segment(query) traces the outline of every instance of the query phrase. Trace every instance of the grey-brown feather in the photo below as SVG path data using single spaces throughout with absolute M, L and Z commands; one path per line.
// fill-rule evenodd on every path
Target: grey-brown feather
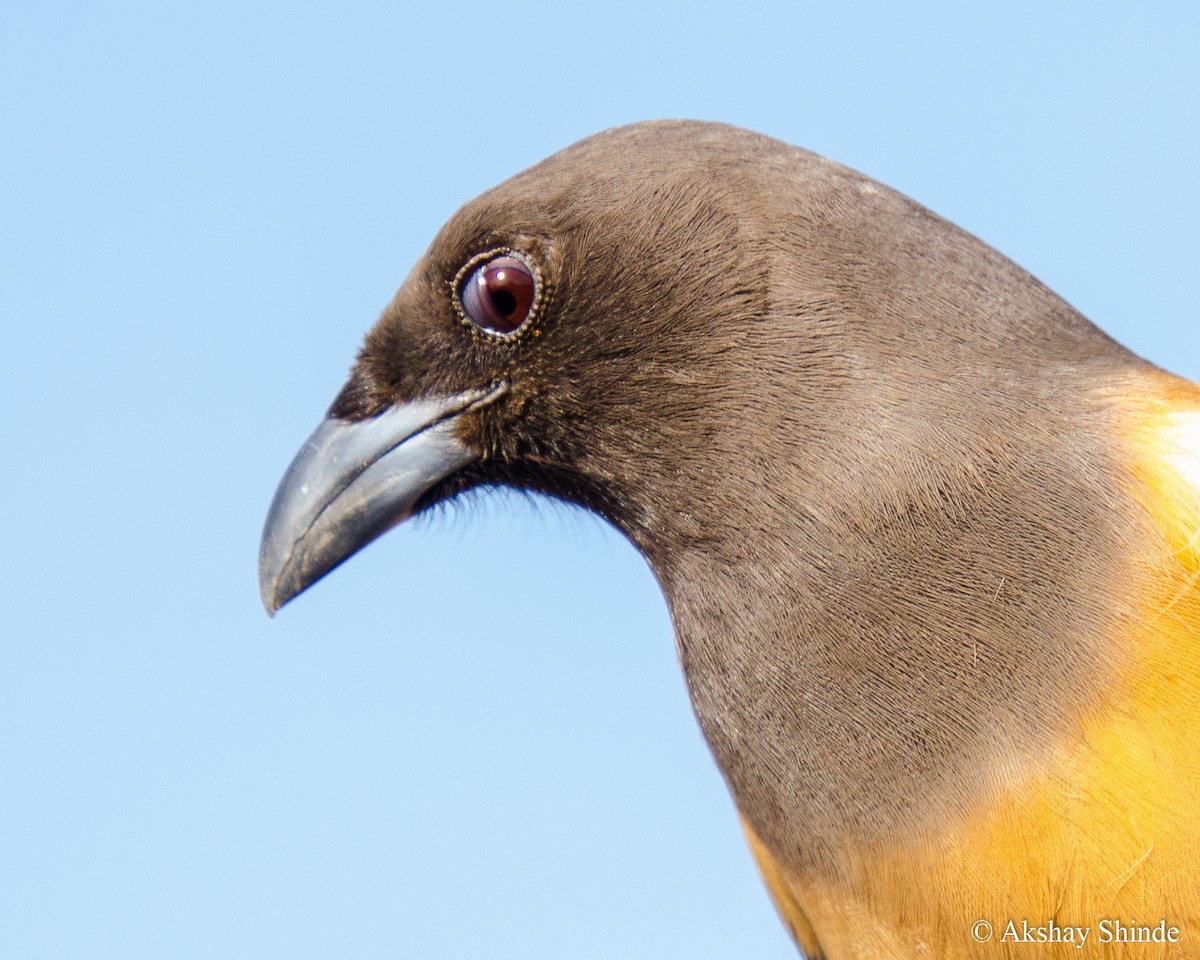
M 1111 642 L 1138 589 L 1126 558 L 1142 537 L 1140 513 L 1124 486 L 1113 397 L 1150 370 L 1025 272 L 982 243 L 889 189 L 803 150 L 720 125 L 676 122 L 617 129 L 579 143 L 466 205 L 445 227 L 370 335 L 335 413 L 361 418 L 397 400 L 508 380 L 506 399 L 463 420 L 463 435 L 486 453 L 479 463 L 437 487 L 429 502 L 479 483 L 509 483 L 571 499 L 606 515 L 645 553 L 666 592 L 696 713 L 742 813 L 778 858 L 796 874 L 836 872 L 844 845 L 915 833 L 967 809 L 1073 729 L 1079 711 L 1103 700 L 1118 662 Z M 550 295 L 527 336 L 502 344 L 474 334 L 455 312 L 451 281 L 472 255 L 500 247 L 521 249 L 536 263 Z

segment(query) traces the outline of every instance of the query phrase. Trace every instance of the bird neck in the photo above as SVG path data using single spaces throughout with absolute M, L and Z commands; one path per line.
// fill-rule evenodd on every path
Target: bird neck
M 1121 416 L 1105 391 L 1081 391 L 1077 409 L 1036 402 L 1036 386 L 1026 396 L 995 400 L 992 416 L 933 421 L 921 418 L 922 402 L 913 399 L 907 421 L 876 425 L 855 443 L 840 441 L 822 449 L 819 473 L 803 455 L 750 455 L 742 463 L 762 465 L 722 479 L 719 496 L 686 497 L 695 477 L 665 499 L 673 508 L 657 518 L 664 528 L 641 543 L 664 588 L 676 627 L 678 648 L 698 719 L 744 817 L 764 843 L 795 870 L 837 862 L 847 846 L 908 836 L 977 806 L 1019 762 L 1032 767 L 1080 728 L 1079 716 L 1104 701 L 1115 680 L 1121 618 L 1143 586 L 1142 561 L 1162 544 L 1148 529 L 1123 441 Z

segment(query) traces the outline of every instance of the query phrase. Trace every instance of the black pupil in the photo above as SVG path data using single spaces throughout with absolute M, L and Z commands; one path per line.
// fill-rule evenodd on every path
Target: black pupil
M 497 290 L 495 291 L 490 291 L 490 299 L 492 304 L 501 315 L 507 317 L 511 315 L 517 308 L 517 301 L 515 296 L 508 290 Z

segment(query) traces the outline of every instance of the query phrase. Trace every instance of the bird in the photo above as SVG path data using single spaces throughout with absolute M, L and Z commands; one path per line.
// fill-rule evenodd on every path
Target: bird
M 607 519 L 643 553 L 665 595 L 693 708 L 779 914 L 807 960 L 1037 956 L 1200 956 L 1200 387 L 1129 352 L 1012 260 L 902 194 L 835 162 L 761 134 L 701 121 L 653 121 L 606 130 L 572 145 L 466 203 L 440 231 L 370 331 L 327 415 L 285 472 L 268 512 L 258 563 L 262 596 L 270 614 L 395 524 L 475 487 L 505 485 L 575 503 Z

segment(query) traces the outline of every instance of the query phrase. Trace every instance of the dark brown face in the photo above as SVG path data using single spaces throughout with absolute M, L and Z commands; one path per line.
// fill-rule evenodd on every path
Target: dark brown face
M 645 157 L 633 168 L 594 155 L 615 149 L 603 140 L 562 153 L 467 205 L 443 229 L 367 337 L 351 377 L 280 485 L 264 534 L 260 571 L 265 604 L 272 611 L 395 523 L 439 500 L 481 483 L 507 483 L 568 498 L 597 510 L 633 534 L 652 525 L 657 478 L 679 474 L 678 459 L 702 450 L 718 357 L 735 327 L 753 313 L 762 297 L 751 285 L 737 220 L 709 187 L 710 167 Z M 637 153 L 637 140 L 622 145 L 628 159 Z

